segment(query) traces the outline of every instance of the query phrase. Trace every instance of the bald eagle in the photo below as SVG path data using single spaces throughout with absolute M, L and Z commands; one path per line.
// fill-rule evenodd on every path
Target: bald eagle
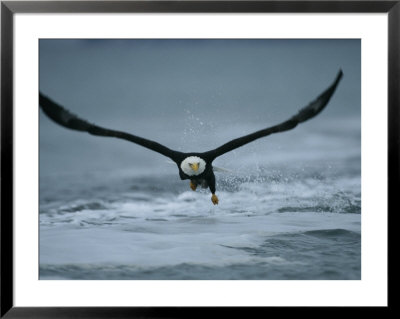
M 205 188 L 209 187 L 212 195 L 211 200 L 214 205 L 218 204 L 218 198 L 216 195 L 216 186 L 214 171 L 212 163 L 218 157 L 224 154 L 262 137 L 275 133 L 287 131 L 294 128 L 299 124 L 315 116 L 323 110 L 328 103 L 343 75 L 343 73 L 340 69 L 333 83 L 321 94 L 313 101 L 303 108 L 295 115 L 281 123 L 232 140 L 226 143 L 221 146 L 206 152 L 192 152 L 186 153 L 173 150 L 154 141 L 124 132 L 105 128 L 88 122 L 76 116 L 40 92 L 39 93 L 39 104 L 46 115 L 51 119 L 62 126 L 74 130 L 85 132 L 98 136 L 113 137 L 123 139 L 140 145 L 163 155 L 171 159 L 177 165 L 181 180 L 190 180 L 190 187 L 194 192 L 199 185 Z

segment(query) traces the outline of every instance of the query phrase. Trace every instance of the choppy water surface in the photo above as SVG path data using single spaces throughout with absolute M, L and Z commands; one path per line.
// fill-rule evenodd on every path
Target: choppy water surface
M 272 168 L 250 166 L 252 173 L 240 170 L 229 173 L 217 173 L 217 186 L 220 205 L 212 206 L 209 190 L 191 191 L 187 181 L 180 181 L 176 167 L 165 165 L 171 173 L 151 174 L 126 171 L 114 173 L 94 172 L 81 175 L 48 176 L 41 178 L 40 203 L 40 279 L 293 279 L 361 279 L 361 206 L 359 157 L 350 157 L 323 164 L 314 162 L 304 166 L 287 168 L 290 165 L 278 165 Z

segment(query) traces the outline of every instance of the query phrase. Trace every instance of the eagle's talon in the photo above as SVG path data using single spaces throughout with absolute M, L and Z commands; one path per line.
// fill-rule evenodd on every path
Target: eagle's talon
M 214 194 L 212 194 L 211 200 L 214 205 L 218 205 L 219 199 L 218 201 L 218 197 Z
M 197 184 L 196 184 L 191 181 L 190 182 L 190 187 L 194 192 L 197 188 Z

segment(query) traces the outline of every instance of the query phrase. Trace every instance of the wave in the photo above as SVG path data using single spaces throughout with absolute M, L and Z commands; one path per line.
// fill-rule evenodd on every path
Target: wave
M 76 280 L 272 280 L 280 279 L 285 280 L 357 280 L 361 279 L 360 245 L 358 233 L 341 229 L 333 229 L 329 230 L 320 230 L 273 236 L 267 239 L 259 247 L 237 247 L 226 245 L 220 245 L 223 249 L 234 251 L 230 253 L 221 254 L 213 261 L 205 262 L 200 258 L 191 262 L 179 262 L 171 264 L 171 259 L 163 265 L 157 265 L 157 258 L 153 258 L 155 265 L 143 265 L 132 263 L 90 263 L 40 264 L 39 275 L 41 280 L 71 279 Z M 321 237 L 331 239 L 331 245 L 311 239 Z M 225 261 L 226 256 L 242 256 L 239 258 L 235 257 Z M 339 237 L 340 243 L 335 245 Z M 347 241 L 342 240 L 347 237 Z M 153 255 L 158 253 L 153 251 Z
M 201 189 L 195 192 L 190 191 L 187 181 L 182 182 L 175 176 L 166 175 L 116 179 L 99 185 L 95 188 L 91 185 L 70 181 L 72 184 L 62 189 L 56 189 L 52 183 L 42 185 L 40 195 L 40 210 L 41 216 L 74 213 L 81 213 L 109 211 L 136 211 L 143 210 L 147 213 L 160 213 L 164 215 L 168 212 L 172 215 L 187 215 L 187 211 L 194 211 L 202 214 L 212 212 L 216 209 L 220 212 L 250 212 L 254 214 L 279 213 L 295 212 L 361 213 L 361 186 L 359 177 L 338 177 L 334 179 L 311 177 L 301 177 L 291 174 L 261 174 L 243 176 L 221 175 L 217 183 L 217 192 L 220 199 L 220 205 L 212 210 L 210 204 L 209 191 Z M 73 192 L 65 190 L 73 188 Z
M 317 230 L 307 231 L 303 233 L 304 235 L 317 237 L 320 238 L 338 240 L 336 239 L 345 240 L 360 240 L 362 235 L 358 232 L 344 229 L 324 229 L 322 230 Z
M 40 279 L 206 279 L 359 279 L 361 254 L 361 196 L 359 176 L 314 177 L 296 176 L 290 172 L 276 173 L 255 175 L 223 175 L 218 181 L 219 206 L 212 205 L 209 190 L 191 191 L 188 184 L 171 175 L 133 177 L 124 175 L 102 182 L 98 180 L 71 179 L 62 184 L 45 184 L 42 179 L 40 199 Z
M 251 280 L 268 279 L 268 277 L 261 267 L 251 267 L 245 264 L 238 264 L 221 267 L 215 267 L 203 265 L 199 265 L 183 263 L 178 265 L 157 267 L 142 268 L 131 265 L 42 265 L 40 266 L 39 275 L 41 280 L 63 280 L 67 279 L 78 280 L 170 280 L 229 280 L 242 279 Z
M 281 214 L 305 214 L 309 213 L 322 214 L 361 214 L 361 204 L 360 193 L 347 193 L 313 192 L 305 191 L 300 194 L 293 194 L 293 189 L 281 190 L 282 185 L 266 187 L 258 184 L 242 184 L 239 191 L 233 192 L 222 191 L 218 193 L 221 203 L 217 206 L 211 205 L 210 194 L 206 191 L 195 192 L 191 191 L 184 191 L 179 194 L 154 194 L 143 192 L 131 194 L 122 193 L 117 196 L 101 199 L 78 199 L 74 201 L 56 201 L 49 203 L 41 203 L 40 208 L 40 225 L 58 225 L 65 224 L 83 226 L 92 224 L 99 225 L 123 225 L 129 223 L 134 219 L 153 221 L 176 221 L 192 218 L 194 222 L 201 222 L 206 218 L 216 214 L 220 217 L 244 216 L 246 217 L 263 216 L 276 213 Z

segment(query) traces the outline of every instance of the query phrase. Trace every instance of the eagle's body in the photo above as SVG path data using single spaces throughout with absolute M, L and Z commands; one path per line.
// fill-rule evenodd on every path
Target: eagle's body
M 178 165 L 179 169 L 179 173 L 181 180 L 190 179 L 190 187 L 194 192 L 199 184 L 203 189 L 209 187 L 212 194 L 212 201 L 214 204 L 218 204 L 218 199 L 215 194 L 216 189 L 215 184 L 215 177 L 212 164 L 212 159 L 208 158 L 207 153 L 188 153 L 183 161 Z
M 230 141 L 215 149 L 201 153 L 185 153 L 172 150 L 156 142 L 131 134 L 119 131 L 107 129 L 88 122 L 81 119 L 45 96 L 39 92 L 39 103 L 46 115 L 59 124 L 70 129 L 87 132 L 93 135 L 121 138 L 140 145 L 170 158 L 178 167 L 179 171 L 179 175 L 182 180 L 190 179 L 190 186 L 192 190 L 196 190 L 197 186 L 209 188 L 212 194 L 211 200 L 214 204 L 218 204 L 218 198 L 215 194 L 216 191 L 214 170 L 212 164 L 214 159 L 226 153 L 262 137 L 275 133 L 286 131 L 292 129 L 301 123 L 315 116 L 323 110 L 334 93 L 343 74 L 340 70 L 332 85 L 321 94 L 318 98 L 302 109 L 295 115 L 289 119 L 277 125 L 263 129 Z

